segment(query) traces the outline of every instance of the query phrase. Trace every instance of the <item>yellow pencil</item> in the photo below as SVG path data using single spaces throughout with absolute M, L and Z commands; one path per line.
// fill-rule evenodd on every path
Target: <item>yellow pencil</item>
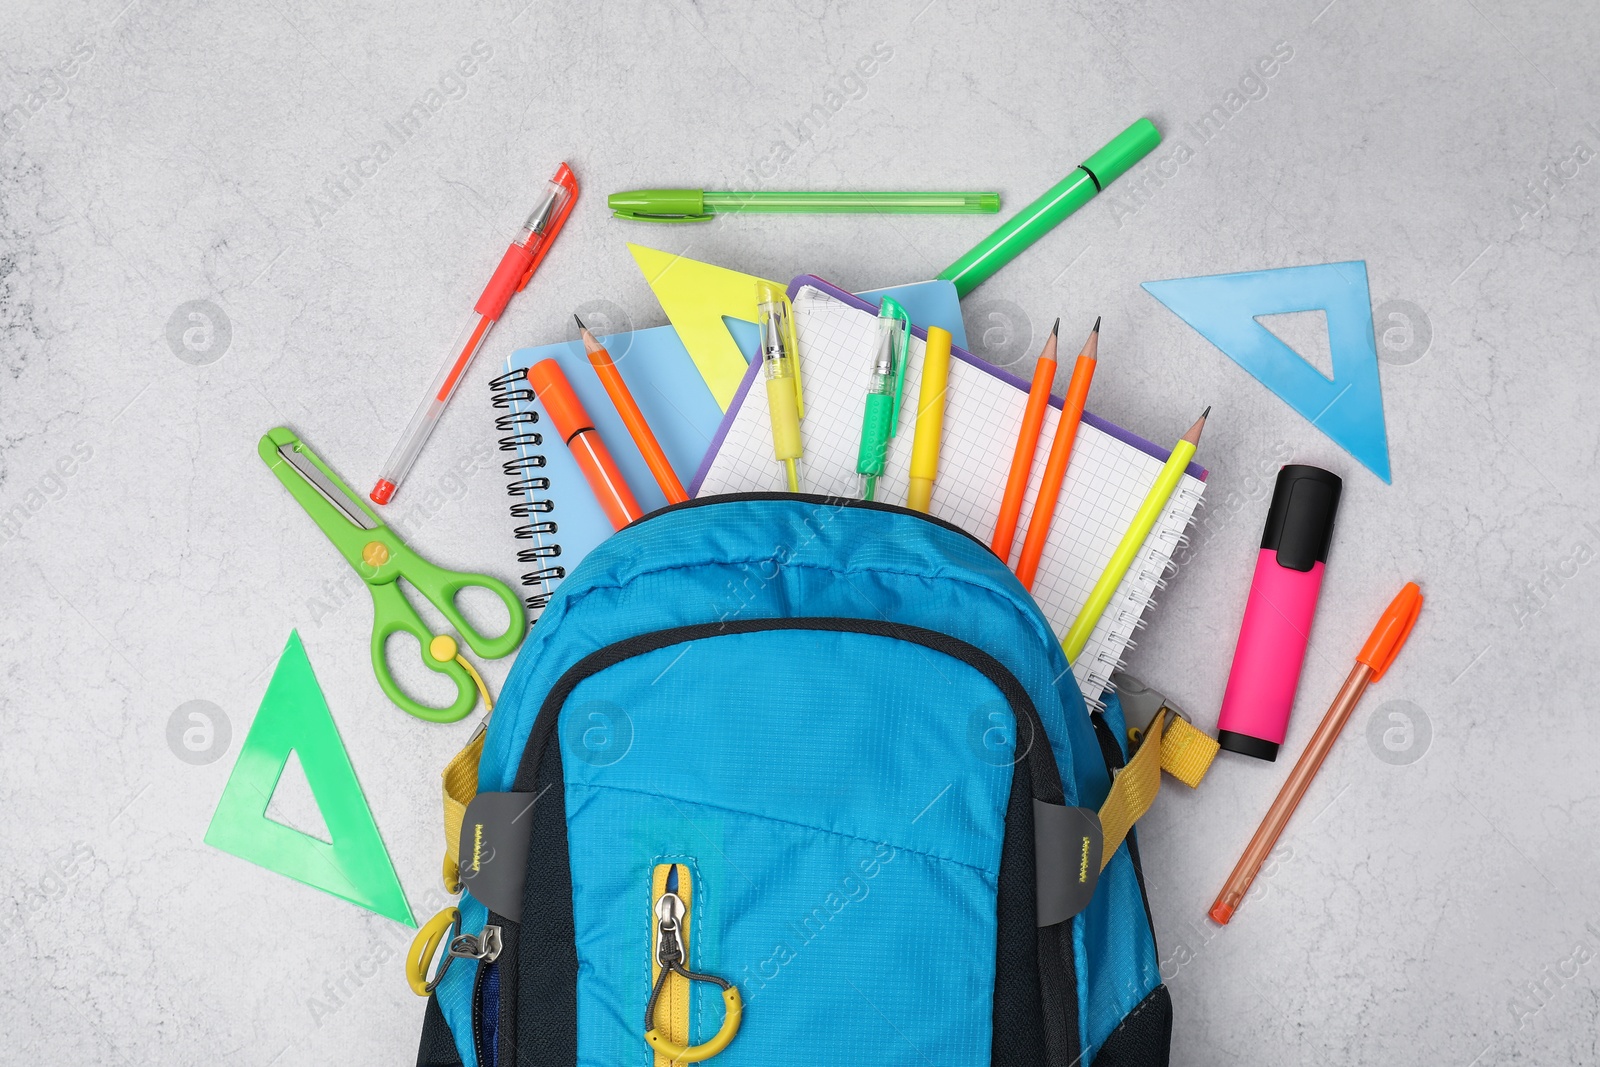
M 1110 600 L 1170 499 L 1197 447 L 1210 407 L 1177 443 L 1093 589 L 1087 602 L 1070 629 L 1062 644 L 1069 662 L 1073 662 L 1082 651 Z
M 937 475 L 945 402 L 951 358 L 952 334 L 938 327 L 928 327 L 910 467 L 907 507 L 925 514 L 929 509 L 934 481 Z

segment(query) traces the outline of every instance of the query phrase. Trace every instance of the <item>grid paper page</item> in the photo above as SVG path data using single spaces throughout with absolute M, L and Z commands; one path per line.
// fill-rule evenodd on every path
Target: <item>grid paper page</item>
M 1066 634 L 1162 466 L 1162 462 L 1086 422 L 1082 424 L 1032 593 L 1058 636 Z M 808 285 L 793 300 L 805 396 L 803 488 L 806 492 L 859 497 L 861 484 L 855 466 L 877 328 L 877 315 L 848 305 Z M 989 543 L 1028 394 L 978 367 L 954 358 L 951 364 L 939 468 L 930 511 Z M 1092 701 L 1100 695 L 1130 642 L 1198 503 L 1205 484 L 1187 473 L 1072 668 L 1083 690 Z M 766 392 L 759 375 L 742 400 L 720 449 L 707 468 L 697 495 L 786 489 L 782 468 L 773 457 Z M 913 336 L 899 424 L 876 495 L 879 500 L 898 503 L 905 499 L 924 342 Z M 1019 553 L 1060 413 L 1048 408 L 1012 557 Z

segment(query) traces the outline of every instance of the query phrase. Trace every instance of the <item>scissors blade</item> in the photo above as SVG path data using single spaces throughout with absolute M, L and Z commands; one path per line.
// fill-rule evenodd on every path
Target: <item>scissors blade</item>
M 361 508 L 353 503 L 315 464 L 299 453 L 293 444 L 279 445 L 278 452 L 297 472 L 349 521 L 359 529 L 368 530 L 376 529 L 378 524 Z

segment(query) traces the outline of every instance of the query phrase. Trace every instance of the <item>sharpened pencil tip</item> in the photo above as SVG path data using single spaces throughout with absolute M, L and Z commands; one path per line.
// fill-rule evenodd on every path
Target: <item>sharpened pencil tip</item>
M 1051 336 L 1054 337 L 1058 335 L 1060 319 L 1061 318 L 1057 317 L 1051 331 Z
M 1086 339 L 1080 353 L 1080 358 L 1097 359 L 1100 320 L 1097 318 L 1094 328 Z
M 1209 404 L 1203 413 L 1183 436 L 1182 440 L 1197 446 L 1211 408 Z
M 586 330 L 586 326 L 576 314 L 573 315 L 574 319 L 577 324 L 581 330 Z

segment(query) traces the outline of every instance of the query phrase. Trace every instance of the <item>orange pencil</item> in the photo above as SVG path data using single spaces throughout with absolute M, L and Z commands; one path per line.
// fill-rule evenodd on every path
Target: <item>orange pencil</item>
M 1020 514 L 1057 366 L 1056 355 L 1059 317 L 1055 323 L 1037 362 L 1019 435 L 990 548 L 1008 565 Z
M 589 359 L 607 393 L 649 469 L 670 505 L 690 499 L 606 348 L 600 344 L 578 317 L 574 315 Z
M 1025 588 L 1031 589 L 1048 537 L 1083 412 L 1097 364 L 1098 337 L 1101 319 L 1097 317 L 1096 322 L 1076 361 L 1039 491 L 1029 523 L 1016 574 Z
M 557 361 L 545 358 L 533 364 L 527 371 L 527 379 L 558 433 L 573 455 L 605 514 L 615 528 L 619 529 L 643 515 L 641 508 Z

